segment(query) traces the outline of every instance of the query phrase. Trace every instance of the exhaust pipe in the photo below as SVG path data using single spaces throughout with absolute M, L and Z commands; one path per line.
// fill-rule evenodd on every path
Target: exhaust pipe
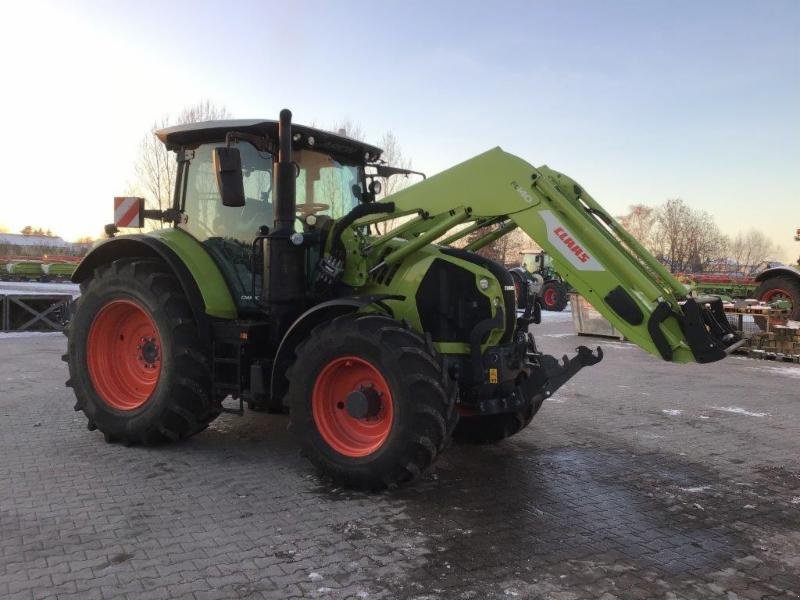
M 293 229 L 295 217 L 296 191 L 296 175 L 295 166 L 292 160 L 292 131 L 291 122 L 292 114 L 290 110 L 284 108 L 280 113 L 278 127 L 279 150 L 275 184 L 276 194 L 274 202 L 274 231 L 279 231 L 283 229 Z
M 280 114 L 278 130 L 279 146 L 278 160 L 275 171 L 274 200 L 274 228 L 264 240 L 263 282 L 261 295 L 262 303 L 269 313 L 272 344 L 278 344 L 286 330 L 305 307 L 306 285 L 306 245 L 293 243 L 291 234 L 295 233 L 296 191 L 296 168 L 292 158 L 292 143 L 291 112 L 285 108 Z

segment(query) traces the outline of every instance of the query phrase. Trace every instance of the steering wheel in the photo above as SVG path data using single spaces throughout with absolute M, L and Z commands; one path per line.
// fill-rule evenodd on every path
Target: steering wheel
M 303 218 L 313 214 L 327 210 L 330 208 L 330 205 L 322 203 L 310 202 L 296 205 L 296 212 Z

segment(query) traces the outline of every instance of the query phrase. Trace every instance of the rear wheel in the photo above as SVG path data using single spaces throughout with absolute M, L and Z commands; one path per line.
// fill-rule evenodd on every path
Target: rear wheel
M 545 283 L 542 287 L 541 293 L 543 308 L 549 311 L 562 311 L 566 308 L 568 300 L 567 287 L 560 281 L 556 280 L 552 280 Z
M 124 259 L 99 268 L 89 280 L 83 284 L 74 319 L 68 329 L 68 352 L 65 357 L 69 365 L 70 379 L 67 384 L 73 388 L 77 399 L 75 409 L 85 413 L 90 429 L 100 429 L 107 441 L 131 444 L 148 444 L 181 439 L 203 430 L 219 413 L 219 407 L 212 403 L 209 392 L 211 385 L 207 360 L 208 350 L 197 335 L 197 326 L 183 292 L 172 274 L 156 261 L 141 259 Z
M 785 300 L 791 302 L 791 308 L 789 312 L 789 319 L 796 320 L 800 320 L 800 280 L 789 277 L 772 277 L 765 280 L 759 285 L 754 294 L 757 299 L 766 303 L 770 303 L 779 300 Z M 758 326 L 763 330 L 767 329 L 767 321 L 766 317 L 755 317 L 754 319 Z
M 424 338 L 396 320 L 381 315 L 348 315 L 318 326 L 298 348 L 296 361 L 288 372 L 291 427 L 309 459 L 324 473 L 339 484 L 369 489 L 389 487 L 415 479 L 431 464 L 447 445 L 457 418 L 455 410 L 455 389 L 442 367 L 438 354 Z

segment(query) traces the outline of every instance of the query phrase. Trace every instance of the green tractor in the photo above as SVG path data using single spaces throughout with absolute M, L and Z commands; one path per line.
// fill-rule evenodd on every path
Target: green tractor
M 199 123 L 163 129 L 156 135 L 178 158 L 174 205 L 165 211 L 144 211 L 142 201 L 116 203 L 117 225 L 157 218 L 166 226 L 151 232 L 117 236 L 117 226 L 106 227 L 110 237 L 87 254 L 72 277 L 82 290 L 68 333 L 69 382 L 91 430 L 99 429 L 109 443 L 152 444 L 180 440 L 204 430 L 221 412 L 244 413 L 244 408 L 289 414 L 290 428 L 311 461 L 337 483 L 369 489 L 394 486 L 415 479 L 443 452 L 451 438 L 483 443 L 499 441 L 525 428 L 545 400 L 578 371 L 601 360 L 602 352 L 579 347 L 575 356 L 560 361 L 539 351 L 529 330 L 540 314 L 534 301 L 518 316 L 513 282 L 507 270 L 474 252 L 519 226 L 551 254 L 558 270 L 631 341 L 670 362 L 711 362 L 722 358 L 739 342 L 727 324 L 718 298 L 694 298 L 571 179 L 544 166 L 537 168 L 496 148 L 378 201 L 381 179 L 410 173 L 380 161 L 381 149 L 335 134 L 291 123 L 291 112 L 283 110 L 278 121 L 236 120 Z M 460 250 L 449 245 L 478 229 L 490 232 Z
M 544 310 L 560 312 L 564 310 L 568 304 L 570 288 L 554 269 L 552 259 L 545 251 L 525 251 L 523 255 L 523 260 L 521 266 L 510 269 L 516 287 L 518 291 L 518 308 L 523 309 L 529 295 L 535 294 L 539 299 L 541 306 Z

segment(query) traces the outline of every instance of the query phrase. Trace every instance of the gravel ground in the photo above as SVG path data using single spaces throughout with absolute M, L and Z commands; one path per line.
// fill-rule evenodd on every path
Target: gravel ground
M 541 348 L 558 356 L 582 343 L 604 346 L 606 360 L 581 373 L 547 402 L 528 429 L 508 441 L 489 447 L 453 445 L 421 481 L 395 492 L 369 495 L 331 488 L 299 454 L 282 417 L 249 412 L 242 418 L 226 415 L 185 443 L 153 448 L 128 448 L 105 444 L 99 432 L 87 432 L 83 415 L 73 412 L 71 391 L 65 388 L 64 337 L 45 335 L 0 340 L 0 598 L 385 598 L 389 599 L 580 598 L 798 598 L 800 576 L 800 366 L 733 358 L 707 366 L 666 364 L 625 343 L 576 337 L 566 313 L 550 316 L 534 329 Z

